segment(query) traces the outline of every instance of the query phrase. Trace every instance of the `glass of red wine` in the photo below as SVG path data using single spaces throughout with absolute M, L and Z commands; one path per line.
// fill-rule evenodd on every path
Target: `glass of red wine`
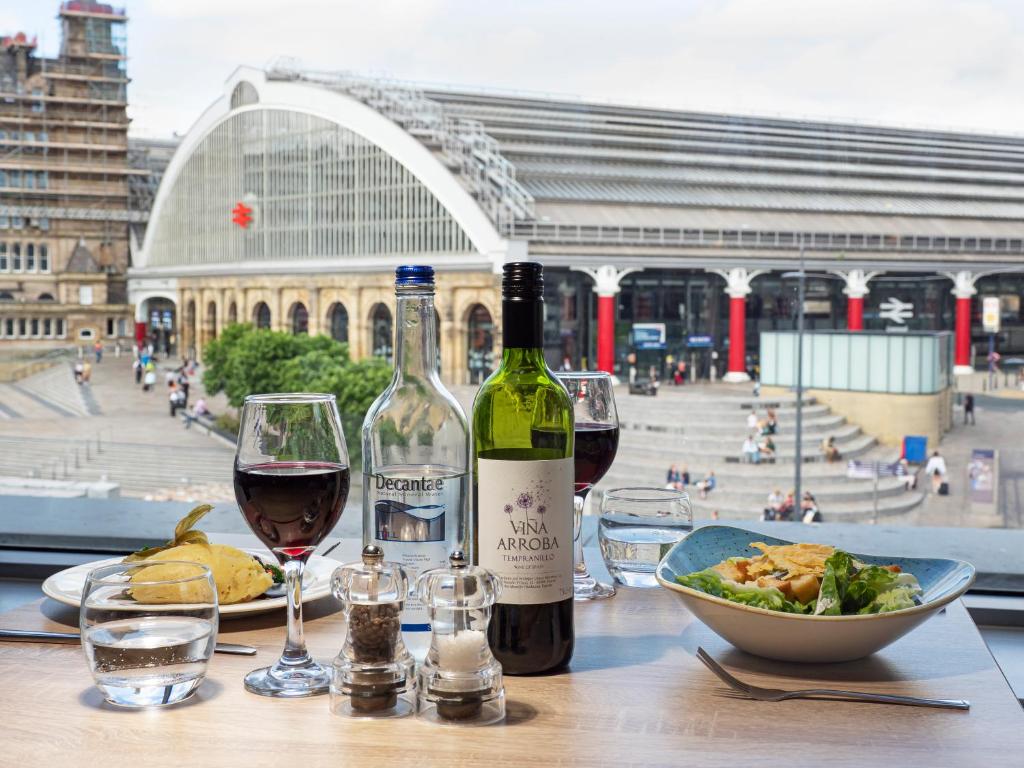
M 615 595 L 614 585 L 599 582 L 590 574 L 584 559 L 581 531 L 582 515 L 587 495 L 609 469 L 616 455 L 619 437 L 619 427 L 611 377 L 605 372 L 570 372 L 557 372 L 558 378 L 566 387 L 574 404 L 575 426 L 574 433 L 575 449 L 574 456 L 575 478 L 574 515 L 574 598 L 578 600 L 604 599 Z
M 315 548 L 335 526 L 347 501 L 350 479 L 348 456 L 334 394 L 255 394 L 245 399 L 241 414 L 234 470 L 234 491 L 241 511 L 253 533 L 275 554 L 283 569 L 288 600 L 287 639 L 283 654 L 274 665 L 249 672 L 244 681 L 247 690 L 264 696 L 295 698 L 325 693 L 329 688 L 329 670 L 312 659 L 305 646 L 302 622 L 301 584 L 304 565 Z

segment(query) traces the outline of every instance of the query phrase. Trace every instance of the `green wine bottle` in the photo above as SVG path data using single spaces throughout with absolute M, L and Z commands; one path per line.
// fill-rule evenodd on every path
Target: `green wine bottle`
M 500 576 L 503 587 L 489 626 L 490 647 L 507 674 L 531 674 L 555 671 L 569 664 L 574 646 L 573 609 L 573 409 L 567 391 L 548 367 L 543 356 L 543 281 L 541 264 L 520 261 L 504 265 L 502 292 L 503 353 L 500 366 L 482 385 L 475 399 L 472 416 L 474 499 L 473 528 L 475 562 Z

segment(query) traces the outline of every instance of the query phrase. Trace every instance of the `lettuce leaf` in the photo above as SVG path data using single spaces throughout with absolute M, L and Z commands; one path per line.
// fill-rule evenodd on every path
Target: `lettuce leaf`
M 843 615 L 843 603 L 850 581 L 850 576 L 853 569 L 853 562 L 849 554 L 837 549 L 825 562 L 825 569 L 814 613 L 816 615 Z
M 788 601 L 781 591 L 773 587 L 762 588 L 755 585 L 742 584 L 722 578 L 720 574 L 710 569 L 706 569 L 677 577 L 677 581 L 684 586 L 734 602 L 775 611 L 791 613 L 809 613 L 812 608 L 797 601 Z
M 914 598 L 921 593 L 920 587 L 908 586 L 898 586 L 881 593 L 869 604 L 860 609 L 857 613 L 864 614 L 873 614 L 899 610 L 913 607 L 917 604 Z
M 896 582 L 899 574 L 893 572 L 879 566 L 865 566 L 859 570 L 847 588 L 842 605 L 842 614 L 849 614 L 858 613 L 861 609 L 870 604 L 882 593 L 891 588 Z

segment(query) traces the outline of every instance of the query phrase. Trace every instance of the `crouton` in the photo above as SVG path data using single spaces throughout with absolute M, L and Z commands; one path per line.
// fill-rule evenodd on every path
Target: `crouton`
M 817 577 L 812 574 L 806 574 L 791 579 L 789 583 L 793 596 L 802 603 L 807 603 L 816 598 L 819 592 L 820 587 L 820 583 Z

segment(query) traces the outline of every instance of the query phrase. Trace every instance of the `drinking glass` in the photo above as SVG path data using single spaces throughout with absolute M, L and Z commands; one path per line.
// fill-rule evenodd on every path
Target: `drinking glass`
M 217 590 L 209 568 L 193 562 L 164 561 L 150 563 L 140 561 L 98 567 L 87 574 L 80 613 L 81 642 L 96 684 L 108 702 L 123 707 L 144 707 L 170 705 L 184 700 L 193 694 L 205 677 L 208 662 L 214 649 L 218 627 Z
M 674 489 L 635 487 L 611 489 L 602 498 L 598 530 L 599 543 L 606 566 L 616 581 L 627 586 L 648 587 L 658 586 L 654 574 L 660 561 L 671 547 L 687 536 L 693 528 L 691 503 L 687 493 Z
M 337 523 L 348 497 L 350 478 L 348 456 L 334 395 L 291 393 L 247 396 L 242 407 L 234 471 L 235 497 L 252 532 L 276 555 L 284 572 L 286 593 L 288 597 L 287 638 L 283 654 L 274 665 L 252 671 L 245 677 L 245 689 L 260 695 L 292 698 L 327 693 L 331 671 L 313 660 L 305 647 L 302 622 L 301 584 L 304 565 L 316 547 Z
M 611 378 L 606 372 L 560 372 L 556 375 L 566 387 L 573 402 L 575 419 L 574 442 L 575 491 L 574 496 L 574 598 L 578 600 L 601 599 L 613 596 L 616 592 L 613 585 L 599 582 L 589 574 L 584 558 L 581 530 L 583 510 L 587 495 L 609 469 L 616 455 L 619 436 L 619 428 Z

